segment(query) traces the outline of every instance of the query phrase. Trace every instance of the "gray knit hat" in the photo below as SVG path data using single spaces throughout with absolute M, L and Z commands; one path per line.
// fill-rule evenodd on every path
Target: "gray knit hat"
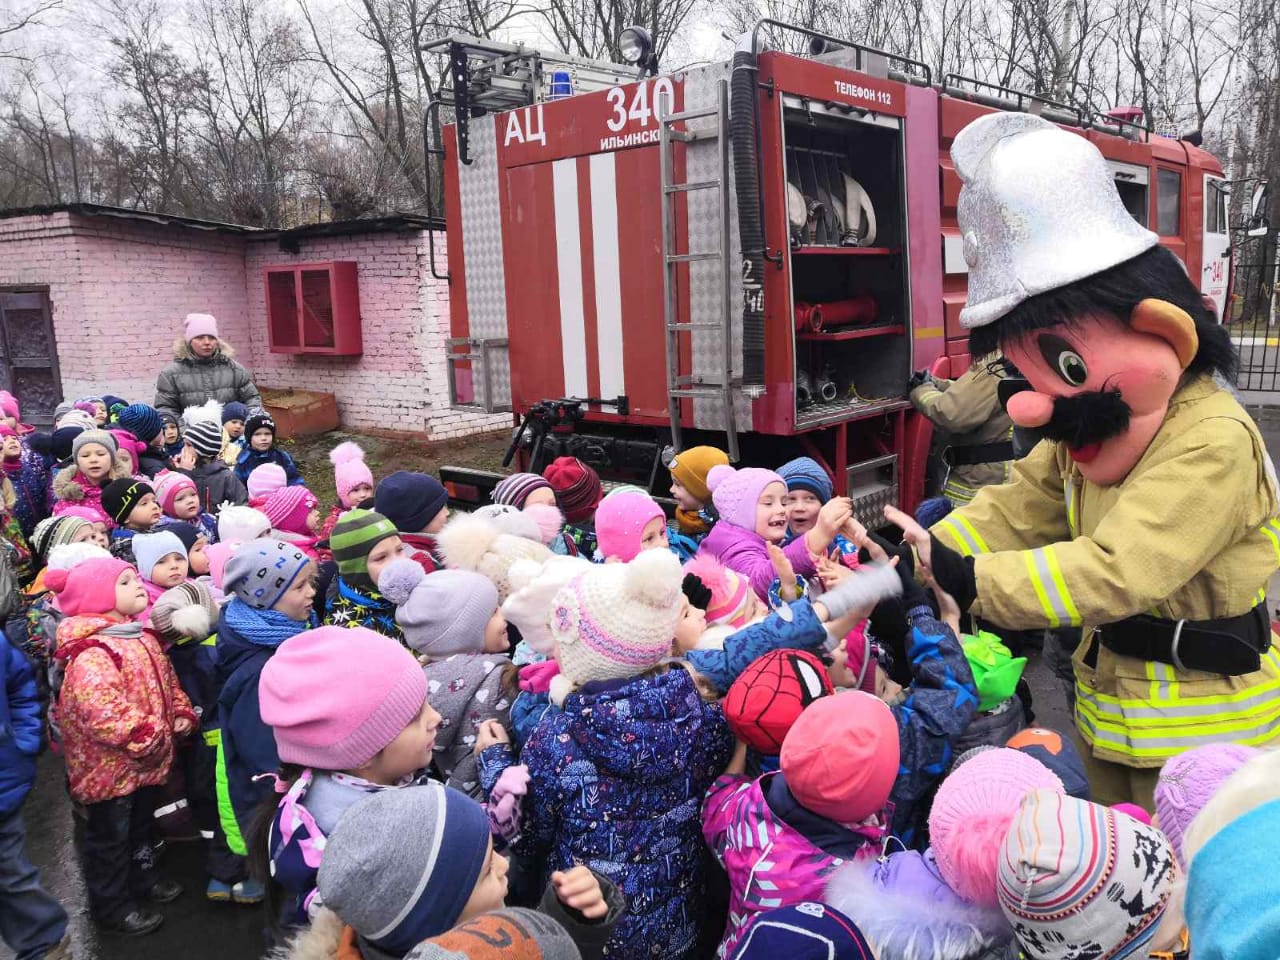
M 187 581 L 162 593 L 157 599 L 151 610 L 150 619 L 151 626 L 161 639 L 171 642 L 187 640 L 204 640 L 213 632 L 219 613 L 219 608 L 207 586 L 199 581 Z
M 328 838 L 318 876 L 318 888 L 324 904 L 377 948 L 400 957 L 425 940 L 454 928 L 478 881 L 490 848 L 490 828 L 484 809 L 467 795 L 434 782 L 422 785 L 373 793 L 348 807 Z
M 222 427 L 215 422 L 202 420 L 188 427 L 183 436 L 183 441 L 192 446 L 198 455 L 211 458 L 219 455 L 223 446 Z
M 109 450 L 113 458 L 118 452 L 118 445 L 114 436 L 105 430 L 87 429 L 76 436 L 72 443 L 72 459 L 74 459 L 85 445 L 92 444 L 100 445 Z
M 275 605 L 310 561 L 296 546 L 267 538 L 263 538 L 239 545 L 225 567 L 223 589 L 234 594 L 241 601 L 258 610 L 270 609 Z
M 581 951 L 564 927 L 551 917 L 530 909 L 513 907 L 479 915 L 445 933 L 421 943 L 406 955 L 405 960 L 472 960 L 477 957 L 494 957 L 494 946 L 500 945 L 501 956 L 510 960 L 581 960 Z
M 461 570 L 439 570 L 428 576 L 418 562 L 401 558 L 386 565 L 379 579 L 378 590 L 383 596 L 397 605 L 396 620 L 402 630 L 405 642 L 416 652 L 437 660 L 456 654 L 482 653 L 486 625 L 498 607 L 498 592 L 492 582 L 482 574 Z

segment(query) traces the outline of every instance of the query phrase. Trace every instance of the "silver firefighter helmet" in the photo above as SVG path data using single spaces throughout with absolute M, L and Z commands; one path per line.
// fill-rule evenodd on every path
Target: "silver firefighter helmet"
M 1114 267 L 1157 245 L 1157 236 L 1134 221 L 1121 202 L 1110 171 L 1099 150 L 1083 136 L 1065 131 L 1040 117 L 1018 113 L 994 113 L 975 120 L 958 133 L 951 150 L 954 166 L 963 183 L 957 209 L 968 271 L 968 301 L 960 316 L 962 327 L 973 328 L 996 322 L 1024 300 Z

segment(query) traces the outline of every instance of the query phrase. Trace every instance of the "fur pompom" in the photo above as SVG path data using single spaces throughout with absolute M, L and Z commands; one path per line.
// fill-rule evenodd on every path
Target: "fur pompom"
M 549 547 L 561 533 L 563 529 L 565 521 L 563 514 L 556 506 L 548 504 L 531 504 L 524 508 L 523 513 L 537 524 L 541 537 L 541 542 Z
M 223 504 L 218 516 L 218 532 L 220 541 L 233 541 L 246 542 L 266 536 L 271 530 L 270 520 L 259 510 L 246 506 Z
M 684 564 L 682 572 L 695 576 L 709 590 L 716 594 L 727 592 L 729 588 L 726 568 L 714 557 L 708 554 L 700 552 Z
M 175 609 L 172 613 L 171 620 L 172 631 L 184 637 L 194 639 L 205 639 L 212 633 L 212 624 L 209 612 L 205 607 L 199 604 L 193 604 L 188 606 Z
M 485 554 L 489 552 L 501 531 L 494 523 L 474 514 L 462 514 L 449 521 L 437 536 L 436 542 L 447 567 L 468 570 L 477 570 Z
M 344 463 L 364 460 L 365 454 L 361 447 L 352 441 L 346 441 L 337 445 L 329 454 L 330 463 L 336 467 Z
M 215 400 L 209 400 L 205 404 L 184 409 L 182 419 L 184 427 L 190 427 L 200 422 L 212 422 L 221 426 L 221 420 L 222 404 Z
M 550 681 L 548 696 L 551 703 L 558 707 L 562 706 L 567 696 L 574 692 L 576 686 L 573 681 L 562 673 L 554 676 Z
M 676 603 L 681 595 L 682 572 L 678 559 L 667 550 L 649 550 L 641 553 L 627 564 L 625 587 L 628 594 L 648 606 L 666 608 Z
M 725 464 L 717 464 L 707 473 L 707 489 L 713 492 L 720 484 L 733 477 L 736 472 L 733 467 Z
M 405 604 L 413 591 L 427 575 L 421 565 L 410 559 L 399 559 L 393 561 L 384 568 L 378 580 L 378 589 L 381 594 L 398 606 Z
M 532 518 L 516 508 L 508 505 L 490 504 L 481 507 L 473 514 L 494 524 L 500 532 L 525 539 L 541 542 L 541 532 L 537 524 Z

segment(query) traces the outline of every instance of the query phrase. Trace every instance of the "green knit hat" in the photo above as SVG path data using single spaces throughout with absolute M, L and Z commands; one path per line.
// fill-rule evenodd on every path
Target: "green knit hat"
M 343 514 L 334 526 L 329 542 L 340 576 L 351 585 L 368 589 L 376 589 L 367 572 L 367 558 L 377 543 L 388 538 L 399 535 L 395 525 L 380 513 L 364 509 L 353 509 Z

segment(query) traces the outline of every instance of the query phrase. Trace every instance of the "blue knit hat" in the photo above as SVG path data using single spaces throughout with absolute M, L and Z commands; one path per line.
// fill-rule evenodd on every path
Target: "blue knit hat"
M 122 408 L 115 417 L 119 426 L 130 433 L 143 444 L 150 444 L 163 430 L 163 421 L 157 409 L 145 404 L 133 404 Z
M 762 960 L 785 957 L 789 960 L 873 960 L 874 956 L 868 943 L 856 925 L 844 915 L 828 905 L 814 902 L 803 902 L 798 904 L 771 910 L 758 914 L 742 932 L 731 960 Z
M 405 471 L 398 471 L 386 477 L 377 485 L 374 502 L 374 509 L 393 523 L 397 531 L 408 533 L 417 533 L 425 529 L 448 502 L 448 493 L 439 480 L 427 474 Z
M 224 405 L 222 409 L 221 422 L 224 425 L 230 421 L 237 420 L 243 422 L 247 420 L 249 413 L 247 406 L 242 403 L 233 401 Z
M 777 471 L 786 483 L 788 491 L 804 490 L 814 494 L 824 504 L 833 497 L 833 487 L 831 481 L 823 467 L 810 457 L 799 457 L 788 462 Z

